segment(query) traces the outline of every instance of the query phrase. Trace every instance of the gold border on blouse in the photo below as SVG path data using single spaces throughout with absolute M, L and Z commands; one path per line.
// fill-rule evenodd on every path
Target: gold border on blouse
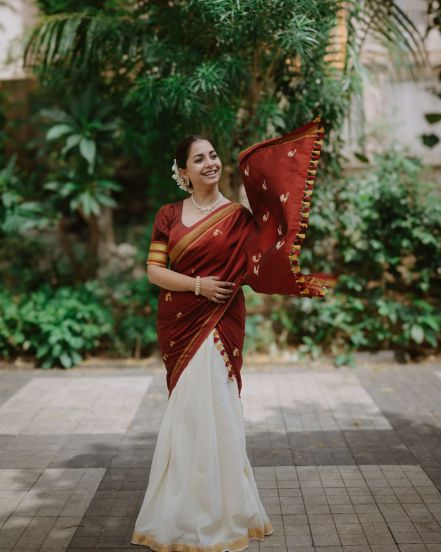
M 146 263 L 147 265 L 152 264 L 164 267 L 168 267 L 168 244 L 165 242 L 157 240 L 152 240 L 150 246 L 148 255 Z
M 151 241 L 150 250 L 161 251 L 167 251 L 168 249 L 168 245 L 166 242 L 155 240 L 153 240 Z
M 147 262 L 152 261 L 156 261 L 163 262 L 167 263 L 168 255 L 166 252 L 160 252 L 150 251 L 148 255 Z

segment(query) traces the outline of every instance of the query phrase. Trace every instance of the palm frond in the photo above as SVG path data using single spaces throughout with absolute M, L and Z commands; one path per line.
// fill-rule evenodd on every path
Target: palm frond
M 335 67 L 348 67 L 349 51 L 354 56 L 360 56 L 369 37 L 376 39 L 387 47 L 399 46 L 404 54 L 410 56 L 415 66 L 419 68 L 428 66 L 428 59 L 423 36 L 409 17 L 395 0 L 366 0 L 362 1 L 350 0 L 337 0 L 337 22 L 336 29 L 331 33 L 328 51 L 330 63 Z M 346 32 L 336 32 L 344 26 Z M 412 64 L 408 64 L 411 69 Z
M 63 67 L 68 72 L 85 72 L 110 66 L 115 73 L 122 67 L 134 69 L 140 63 L 142 67 L 161 63 L 167 43 L 167 35 L 162 28 L 155 27 L 155 18 L 136 16 L 129 12 L 125 15 L 116 15 L 103 10 L 98 13 L 85 11 L 76 13 L 60 14 L 44 17 L 32 32 L 27 42 L 24 58 L 25 66 L 38 68 L 44 72 L 53 67 Z M 424 38 L 410 18 L 395 0 L 336 0 L 337 28 L 345 27 L 345 32 L 331 33 L 328 49 L 330 63 L 344 70 L 347 66 L 348 51 L 359 56 L 368 37 L 373 36 L 380 39 L 386 44 L 399 44 L 403 50 L 413 57 L 414 62 L 419 66 L 427 65 L 427 56 L 424 45 Z M 217 25 L 213 37 L 221 40 L 219 33 L 235 18 L 244 21 L 243 33 L 253 33 L 249 21 L 264 14 L 266 2 L 253 14 L 248 13 L 246 4 L 229 3 L 231 9 L 225 12 L 225 2 L 204 3 L 199 0 L 192 0 L 182 12 L 187 15 L 191 25 L 191 9 L 204 9 L 203 15 L 210 24 Z M 294 11 L 290 23 L 284 32 L 279 32 L 276 37 L 282 48 L 306 54 L 314 48 L 318 31 L 305 15 Z M 156 14 L 159 8 L 147 5 L 142 8 L 147 13 L 154 9 Z M 182 46 L 185 51 L 186 45 L 183 40 Z

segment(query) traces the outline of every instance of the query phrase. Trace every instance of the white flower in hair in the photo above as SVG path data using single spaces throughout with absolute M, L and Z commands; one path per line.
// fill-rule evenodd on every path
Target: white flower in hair
M 191 193 L 194 191 L 188 185 L 189 180 L 188 177 L 185 177 L 180 174 L 179 171 L 176 159 L 174 159 L 174 162 L 172 166 L 173 174 L 172 173 L 172 178 L 176 180 L 178 187 L 187 192 Z

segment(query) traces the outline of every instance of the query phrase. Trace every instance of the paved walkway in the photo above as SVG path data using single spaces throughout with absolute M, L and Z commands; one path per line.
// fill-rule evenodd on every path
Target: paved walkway
M 266 549 L 294 552 L 441 552 L 441 365 L 385 365 L 369 364 L 353 369 L 295 365 L 256 369 L 244 364 L 242 397 L 247 431 L 247 449 L 265 508 L 276 531 L 261 543 L 251 540 L 250 552 Z M 130 536 L 146 487 L 155 443 L 167 400 L 164 371 L 153 368 L 0 371 L 0 552 L 124 551 L 145 549 L 130 544 Z

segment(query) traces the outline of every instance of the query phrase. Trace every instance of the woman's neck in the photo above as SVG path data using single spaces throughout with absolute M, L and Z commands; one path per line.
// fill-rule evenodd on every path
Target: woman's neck
M 219 191 L 217 187 L 215 189 L 211 190 L 195 191 L 193 195 L 194 198 L 197 203 L 202 206 L 206 206 L 209 205 L 218 199 L 219 195 Z

